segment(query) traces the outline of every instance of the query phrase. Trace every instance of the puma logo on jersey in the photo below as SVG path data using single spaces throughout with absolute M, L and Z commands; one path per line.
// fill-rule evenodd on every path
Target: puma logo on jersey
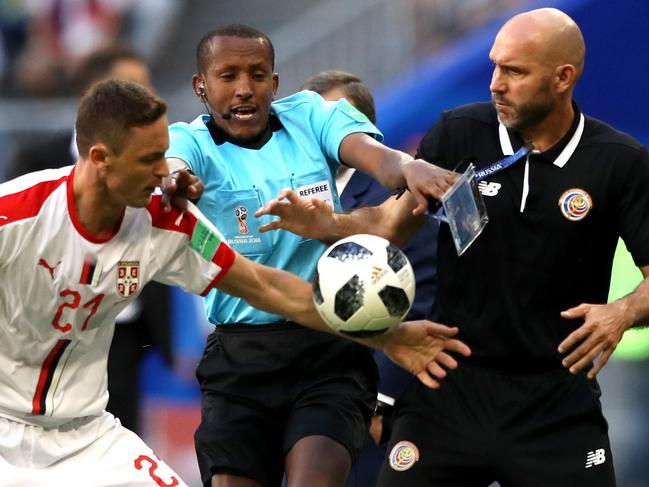
M 478 189 L 483 196 L 496 196 L 502 185 L 499 183 L 483 181 L 480 181 L 478 185 Z
M 605 449 L 598 449 L 593 451 L 589 451 L 587 454 L 585 468 L 590 468 L 597 465 L 603 464 L 606 460 Z
M 39 265 L 47 269 L 51 276 L 52 280 L 54 280 L 56 267 L 57 268 L 61 263 L 61 261 L 57 262 L 57 264 L 52 267 L 42 258 L 40 258 L 37 265 Z

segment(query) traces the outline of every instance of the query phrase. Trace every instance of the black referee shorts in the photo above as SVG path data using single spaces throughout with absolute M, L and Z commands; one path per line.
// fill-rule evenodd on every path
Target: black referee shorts
M 462 364 L 457 370 L 450 372 L 440 390 L 428 390 L 417 381 L 413 382 L 398 401 L 393 431 L 388 446 L 388 456 L 382 466 L 377 486 L 384 487 L 423 486 L 466 487 L 488 486 L 495 480 L 503 487 L 612 487 L 616 485 L 606 423 L 601 410 L 598 384 L 582 375 L 574 376 L 562 369 L 538 374 L 507 374 Z
M 196 372 L 202 391 L 202 420 L 194 438 L 203 484 L 209 486 L 212 475 L 220 470 L 246 475 L 266 486 L 280 485 L 284 469 L 284 457 L 299 439 L 313 435 L 325 435 L 347 447 L 353 459 L 356 450 L 362 445 L 376 399 L 377 370 L 370 352 L 365 347 L 335 336 L 314 331 L 292 323 L 261 325 L 221 325 L 209 336 L 205 353 Z

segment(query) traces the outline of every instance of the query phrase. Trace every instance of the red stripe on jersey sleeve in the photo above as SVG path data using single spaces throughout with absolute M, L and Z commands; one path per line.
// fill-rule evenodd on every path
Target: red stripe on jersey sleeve
M 68 179 L 67 175 L 56 180 L 45 181 L 41 182 L 17 192 L 0 197 L 0 226 L 13 222 L 33 217 L 38 214 L 43 204 L 52 193 L 62 184 Z
M 233 264 L 236 254 L 233 249 L 223 242 L 221 242 L 217 251 L 212 259 L 212 262 L 219 266 L 221 270 L 201 294 L 204 298 L 218 283 L 227 273 Z
M 172 207 L 168 213 L 164 213 L 161 201 L 162 196 L 158 195 L 154 195 L 151 202 L 146 208 L 152 219 L 152 225 L 157 228 L 184 233 L 190 238 L 196 224 L 196 217 L 189 212 L 184 213 Z

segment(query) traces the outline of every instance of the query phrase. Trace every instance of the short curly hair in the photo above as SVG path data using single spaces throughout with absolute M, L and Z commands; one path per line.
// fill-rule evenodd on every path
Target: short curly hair
M 104 143 L 114 152 L 118 154 L 122 151 L 126 144 L 129 128 L 146 126 L 155 122 L 165 115 L 167 108 L 166 103 L 143 86 L 132 82 L 117 80 L 108 80 L 93 85 L 81 99 L 75 126 L 76 130 L 76 140 L 80 155 L 85 158 L 93 145 L 100 142 Z
M 271 40 L 266 34 L 251 26 L 243 24 L 228 24 L 210 31 L 203 36 L 197 45 L 196 54 L 197 69 L 199 73 L 205 73 L 209 66 L 210 62 L 210 49 L 212 41 L 216 38 L 221 37 L 235 37 L 245 39 L 260 39 L 268 45 L 271 64 L 271 67 L 274 71 L 275 59 L 274 47 Z

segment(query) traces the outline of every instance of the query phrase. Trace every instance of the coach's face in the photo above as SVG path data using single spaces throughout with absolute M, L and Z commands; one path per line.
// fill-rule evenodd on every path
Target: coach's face
M 154 190 L 162 185 L 162 179 L 169 174 L 165 154 L 169 144 L 167 116 L 163 116 L 155 122 L 149 125 L 129 129 L 125 145 L 119 153 L 109 153 L 105 160 L 103 173 L 109 201 L 117 206 L 143 207 L 149 204 Z
M 268 128 L 270 106 L 278 87 L 278 76 L 273 71 L 270 46 L 263 39 L 243 38 L 227 36 L 213 38 L 211 45 L 210 61 L 206 72 L 194 76 L 193 83 L 195 91 L 199 94 L 204 88 L 205 96 L 201 99 L 210 105 L 215 123 L 234 139 L 244 141 L 256 138 Z
M 499 120 L 503 125 L 514 130 L 521 131 L 535 127 L 544 120 L 555 108 L 557 103 L 553 93 L 551 81 L 552 69 L 539 53 L 543 51 L 543 46 L 539 46 L 538 37 L 506 25 L 497 35 L 489 56 L 494 66 L 490 88 L 492 102 L 497 112 Z

